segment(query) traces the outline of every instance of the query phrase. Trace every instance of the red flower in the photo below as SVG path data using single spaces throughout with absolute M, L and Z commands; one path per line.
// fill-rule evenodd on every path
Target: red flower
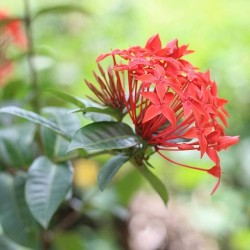
M 109 89 L 114 89 L 110 97 L 108 94 L 108 100 L 112 100 L 111 103 L 102 101 L 102 103 L 113 107 L 116 102 L 123 103 L 134 124 L 136 132 L 145 141 L 151 146 L 154 147 L 156 152 L 168 161 L 181 166 L 206 172 L 219 179 L 212 192 L 213 194 L 219 186 L 221 175 L 220 160 L 218 154 L 219 151 L 237 143 L 239 139 L 238 136 L 226 136 L 220 121 L 227 127 L 227 119 L 228 115 L 224 108 L 227 101 L 217 96 L 217 87 L 215 82 L 211 80 L 209 72 L 204 73 L 200 72 L 189 62 L 181 58 L 185 55 L 191 53 L 187 45 L 179 47 L 176 39 L 170 42 L 163 48 L 158 34 L 149 39 L 144 48 L 137 46 L 132 47 L 126 50 L 115 50 L 96 59 L 100 61 L 107 57 L 111 57 L 113 61 L 113 67 L 116 78 L 116 83 L 111 85 L 111 83 L 105 82 Z M 209 169 L 205 169 L 186 165 L 174 161 L 162 153 L 165 151 L 182 151 L 185 150 L 199 150 L 202 158 L 205 153 L 213 161 L 215 165 Z M 97 95 L 101 101 L 105 98 L 105 92 L 100 91 L 101 95 Z M 122 63 L 117 63 L 117 57 L 121 57 Z M 102 89 L 104 88 L 98 79 L 98 81 Z M 119 97 L 114 94 L 119 92 Z
M 108 73 L 106 76 L 105 72 L 102 67 L 98 64 L 99 71 L 102 77 L 98 76 L 94 71 L 94 76 L 100 87 L 100 90 L 93 85 L 93 84 L 86 80 L 85 81 L 85 82 L 92 92 L 94 92 L 99 101 L 94 100 L 93 98 L 89 97 L 92 100 L 101 104 L 105 106 L 108 106 L 116 109 L 123 113 L 124 109 L 126 106 L 124 102 L 125 97 L 124 96 L 124 91 L 119 91 L 124 89 L 123 88 L 123 83 L 118 73 L 116 71 L 116 79 L 114 79 L 114 73 L 112 69 L 108 67 Z
M 22 48 L 26 47 L 26 38 L 23 34 L 20 21 L 16 20 L 12 21 L 9 21 L 6 19 L 10 18 L 5 10 L 0 10 L 0 21 L 2 20 L 6 20 L 6 24 L 2 24 L 0 27 L 0 86 L 5 84 L 6 80 L 11 73 L 13 68 L 12 63 L 8 58 L 7 55 L 7 48 L 11 45 L 9 44 L 14 44 Z
M 149 121 L 155 117 L 159 115 L 163 115 L 171 124 L 175 126 L 176 124 L 176 117 L 174 112 L 170 107 L 171 104 L 174 98 L 174 94 L 170 92 L 159 95 L 153 92 L 142 92 L 141 95 L 149 100 L 150 100 L 151 104 L 147 109 L 144 116 L 142 123 Z
M 26 38 L 23 33 L 21 26 L 21 22 L 18 20 L 12 20 L 14 21 L 7 22 L 5 25 L 1 26 L 1 36 L 8 36 L 8 39 L 11 39 L 11 43 L 12 42 L 18 46 L 23 47 L 25 47 L 27 42 Z M 0 20 L 4 20 L 10 18 L 10 17 L 6 11 L 1 9 L 0 12 Z

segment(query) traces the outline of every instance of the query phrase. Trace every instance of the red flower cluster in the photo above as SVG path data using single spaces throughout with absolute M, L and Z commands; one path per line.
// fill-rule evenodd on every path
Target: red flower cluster
M 0 21 L 5 21 L 6 19 L 6 23 L 1 23 L 0 26 L 0 86 L 4 84 L 8 76 L 12 71 L 12 64 L 6 55 L 7 49 L 10 44 L 14 44 L 22 48 L 26 47 L 26 38 L 23 34 L 21 27 L 20 21 L 16 20 L 10 21 L 7 20 L 11 17 L 9 17 L 6 11 L 2 10 L 0 10 Z
M 192 52 L 187 45 L 179 46 L 176 39 L 170 42 L 163 48 L 158 34 L 148 40 L 145 47 L 135 46 L 125 50 L 116 50 L 98 57 L 97 63 L 107 57 L 111 57 L 113 61 L 113 76 L 110 69 L 108 70 L 109 80 L 108 82 L 103 69 L 99 66 L 103 80 L 96 75 L 102 90 L 97 90 L 92 84 L 92 91 L 98 92 L 97 97 L 101 100 L 102 104 L 120 108 L 120 110 L 128 113 L 132 120 L 137 134 L 150 145 L 155 148 L 156 152 L 167 160 L 181 166 L 206 172 L 219 179 L 212 191 L 213 194 L 220 184 L 221 173 L 220 160 L 217 153 L 222 149 L 226 149 L 230 146 L 237 143 L 239 139 L 238 136 L 226 136 L 222 125 L 227 126 L 227 119 L 228 115 L 224 108 L 227 101 L 217 96 L 217 87 L 215 82 L 211 80 L 209 72 L 204 73 L 200 72 L 189 62 L 183 59 L 183 56 Z M 205 153 L 214 162 L 214 166 L 209 169 L 205 169 L 186 165 L 174 161 L 162 153 L 165 151 L 182 151 L 185 150 L 199 150 L 202 158 Z M 117 57 L 122 61 L 117 63 Z

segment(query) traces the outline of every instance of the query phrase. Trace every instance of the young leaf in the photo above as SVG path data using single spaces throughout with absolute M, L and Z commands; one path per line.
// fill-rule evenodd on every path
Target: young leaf
M 39 124 L 52 130 L 61 135 L 65 138 L 69 140 L 71 137 L 67 132 L 59 128 L 57 124 L 33 112 L 29 111 L 19 108 L 20 107 L 8 106 L 10 107 L 6 107 L 0 108 L 0 113 L 4 113 L 14 115 L 28 120 L 37 124 Z
M 123 123 L 111 122 L 97 122 L 88 125 L 80 129 L 76 132 L 70 145 L 69 146 L 68 151 L 72 151 L 72 150 L 81 148 L 87 151 L 103 151 L 115 149 L 122 149 L 131 147 L 136 145 L 140 143 L 139 139 L 133 132 L 131 128 L 127 125 Z
M 159 178 L 152 173 L 146 166 L 143 166 L 138 168 L 142 174 L 147 180 L 155 190 L 160 196 L 164 203 L 167 203 L 169 198 L 169 196 L 166 187 Z
M 100 190 L 103 191 L 112 179 L 113 177 L 121 167 L 124 163 L 128 161 L 130 157 L 125 155 L 119 154 L 110 159 L 104 166 L 102 166 L 99 172 L 98 177 L 97 179 Z
M 34 248 L 38 239 L 38 229 L 37 225 L 30 212 L 25 201 L 24 196 L 24 189 L 26 178 L 26 173 L 19 172 L 15 177 L 5 173 L 0 173 L 0 220 L 1 226 L 5 235 L 20 245 L 29 247 Z M 0 249 L 5 249 L 4 247 Z
M 47 14 L 62 14 L 70 12 L 77 12 L 85 15 L 88 14 L 88 11 L 80 6 L 76 5 L 72 5 L 66 4 L 68 5 L 58 5 L 50 7 L 46 7 L 41 9 L 34 15 L 33 19 L 34 19 L 42 15 Z
M 65 101 L 67 101 L 82 109 L 86 108 L 85 107 L 85 104 L 82 102 L 80 98 L 76 97 L 60 91 L 55 90 L 51 90 L 48 92 L 50 92 L 56 96 L 57 97 Z
M 69 165 L 65 163 L 57 164 L 52 163 L 47 157 L 41 156 L 35 160 L 29 169 L 28 174 L 28 178 L 26 184 L 25 191 L 25 195 L 26 201 L 29 207 L 31 212 L 37 221 L 46 229 L 53 215 L 59 206 L 65 198 L 71 186 L 73 172 Z

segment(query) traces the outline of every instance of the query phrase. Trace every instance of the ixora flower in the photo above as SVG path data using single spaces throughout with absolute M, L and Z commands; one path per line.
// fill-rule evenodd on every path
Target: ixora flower
M 227 125 L 227 120 L 228 114 L 223 106 L 228 102 L 218 96 L 216 82 L 211 80 L 209 71 L 203 73 L 182 57 L 194 51 L 189 50 L 187 45 L 179 46 L 177 38 L 170 42 L 163 48 L 159 35 L 155 35 L 148 40 L 145 47 L 136 46 L 123 50 L 116 49 L 97 58 L 100 76 L 95 73 L 95 77 L 100 86 L 99 89 L 86 80 L 86 83 L 95 94 L 101 104 L 115 108 L 124 114 L 128 113 L 134 125 L 136 134 L 140 136 L 145 143 L 150 146 L 161 156 L 168 161 L 177 165 L 188 168 L 206 172 L 217 178 L 218 180 L 212 191 L 212 195 L 220 185 L 221 174 L 220 159 L 217 153 L 221 150 L 226 149 L 239 141 L 239 136 L 226 136 L 224 129 Z M 201 159 L 205 154 L 210 158 L 213 163 L 211 168 L 205 169 L 184 164 L 175 161 L 166 156 L 165 151 L 189 151 L 192 150 L 199 151 Z M 108 68 L 107 73 L 98 63 L 108 57 L 112 59 L 113 66 Z
M 7 48 L 12 44 L 13 44 L 21 48 L 25 48 L 27 43 L 26 38 L 23 33 L 21 28 L 21 24 L 19 20 L 7 20 L 10 19 L 10 18 L 8 14 L 5 10 L 0 9 L 0 86 L 5 84 L 7 76 L 12 73 L 13 67 L 12 62 L 8 59 L 7 54 Z

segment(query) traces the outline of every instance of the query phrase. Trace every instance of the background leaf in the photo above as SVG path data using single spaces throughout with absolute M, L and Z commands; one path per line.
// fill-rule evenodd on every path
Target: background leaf
M 28 120 L 37 124 L 39 124 L 48 128 L 54 131 L 59 134 L 68 139 L 70 139 L 70 135 L 65 131 L 61 130 L 57 125 L 57 124 L 37 114 L 33 112 L 22 109 L 18 107 L 10 106 L 11 107 L 6 107 L 0 108 L 0 113 L 4 113 L 14 115 Z
M 115 149 L 122 149 L 131 147 L 136 145 L 140 143 L 139 139 L 133 132 L 131 128 L 127 125 L 123 123 L 111 122 L 97 122 L 88 125 L 78 130 L 73 137 L 73 139 L 68 149 L 68 151 L 81 148 L 87 151 L 103 151 Z
M 95 102 L 88 99 L 81 99 L 81 101 L 83 101 L 86 107 L 82 110 L 77 110 L 76 112 L 80 111 L 83 112 L 84 117 L 95 122 L 112 121 L 114 121 L 114 118 L 117 119 L 115 114 L 112 114 L 112 116 L 110 111 L 113 110 L 112 112 L 115 110 L 111 108 L 105 108 L 101 105 Z M 117 112 L 116 110 L 115 112 Z
M 34 247 L 37 243 L 37 225 L 30 212 L 25 201 L 24 196 L 24 188 L 26 179 L 26 175 L 20 171 L 14 179 L 11 175 L 4 173 L 0 174 L 0 223 L 3 229 L 4 234 L 19 244 L 28 247 Z
M 67 4 L 63 5 L 58 5 L 50 7 L 46 7 L 42 8 L 38 11 L 35 14 L 33 18 L 35 19 L 36 18 L 42 15 L 49 14 L 63 14 L 71 12 L 78 12 L 83 14 L 86 15 L 88 14 L 88 11 L 81 6 L 77 5 Z
M 129 160 L 130 156 L 119 154 L 110 159 L 104 166 L 102 166 L 99 172 L 97 181 L 98 181 L 99 188 L 103 191 L 112 179 L 113 177 L 121 167 L 123 164 Z
M 45 127 L 42 127 L 40 131 L 41 133 L 41 137 L 46 155 L 50 158 L 55 158 L 58 160 L 66 158 L 68 158 L 72 155 L 73 157 L 73 153 L 70 154 L 66 153 L 67 149 L 69 145 L 69 141 L 65 139 L 53 131 Z M 53 121 L 57 124 L 59 128 L 65 131 L 69 134 L 73 136 L 76 130 L 80 128 L 80 121 L 76 114 L 69 113 L 69 109 L 63 108 L 52 107 L 47 108 L 49 107 L 43 109 L 43 114 L 49 117 L 49 119 Z
M 83 111 L 81 112 L 86 113 L 91 112 L 96 113 L 109 115 L 119 121 L 120 119 L 121 121 L 122 116 L 121 112 L 120 112 L 117 110 L 111 107 L 105 108 L 91 107 L 87 107 L 81 110 Z
M 32 250 L 31 248 L 27 248 L 17 244 L 16 243 L 12 241 L 8 238 L 3 235 L 0 235 L 0 249 L 3 250 Z
M 155 190 L 160 196 L 165 204 L 166 202 L 167 204 L 169 197 L 166 187 L 159 178 L 152 173 L 146 166 L 142 166 L 144 167 L 138 167 L 138 168 L 142 174 L 147 180 Z
M 76 232 L 72 232 L 69 231 L 65 232 L 58 234 L 55 235 L 55 242 L 54 240 L 55 249 L 66 250 L 80 250 L 87 249 L 84 243 L 85 239 L 85 237 L 83 238 L 81 234 L 77 234 Z
M 73 173 L 71 168 L 67 163 L 56 164 L 52 163 L 47 157 L 41 156 L 35 160 L 29 170 L 28 174 L 28 178 L 25 189 L 25 194 L 26 200 L 31 212 L 38 222 L 45 228 L 47 228 L 50 220 L 57 209 L 62 202 L 65 198 L 71 186 Z
M 30 123 L 23 123 L 6 127 L 0 128 L 0 166 L 7 168 L 8 167 L 12 167 L 19 168 L 24 167 L 30 165 L 33 159 L 34 153 L 35 155 L 36 146 L 34 142 L 35 129 L 35 125 Z
M 9 25 L 7 24 L 12 23 L 18 21 L 23 21 L 23 18 L 17 17 L 6 17 L 0 20 L 0 28 L 2 28 L 2 26 Z
M 86 108 L 85 107 L 85 105 L 81 99 L 81 98 L 76 97 L 60 91 L 55 90 L 51 90 L 48 92 L 51 92 L 53 94 L 57 97 L 65 101 L 69 102 L 82 109 Z

